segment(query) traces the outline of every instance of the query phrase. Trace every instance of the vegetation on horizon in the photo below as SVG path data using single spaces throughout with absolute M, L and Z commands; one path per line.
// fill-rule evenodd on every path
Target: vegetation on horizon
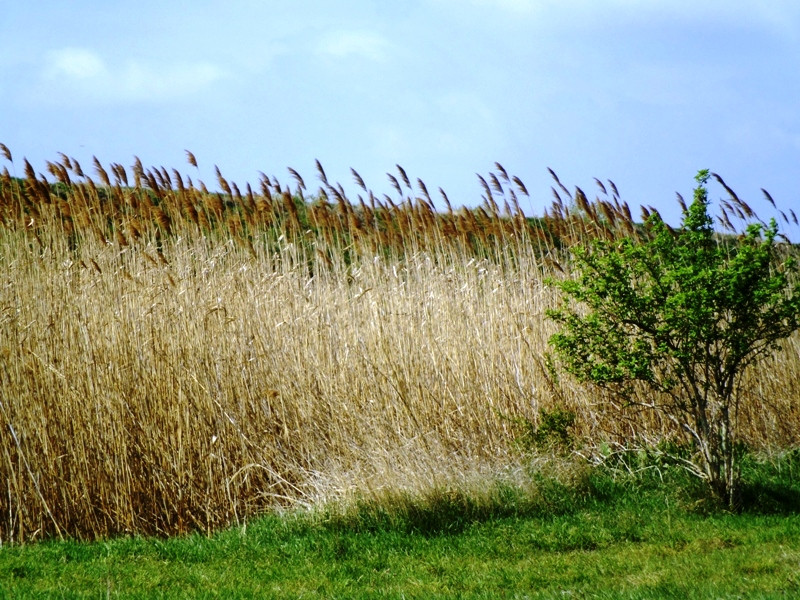
M 352 202 L 318 165 L 319 189 L 312 193 L 299 173 L 289 170 L 294 189 L 264 174 L 258 190 L 228 182 L 216 168 L 218 192 L 173 169 L 93 164 L 96 181 L 65 154 L 47 166 L 52 180 L 37 174 L 25 159 L 23 179 L 0 173 L 0 482 L 0 541 L 15 543 L 55 536 L 94 538 L 123 533 L 167 535 L 195 530 L 210 532 L 277 508 L 447 488 L 479 491 L 498 478 L 522 484 L 543 455 L 576 452 L 598 462 L 638 448 L 656 452 L 688 441 L 670 419 L 553 372 L 546 355 L 556 326 L 545 316 L 560 300 L 545 278 L 566 279 L 574 269 L 569 250 L 588 240 L 652 240 L 652 231 L 635 221 L 613 184 L 597 181 L 601 196 L 591 202 L 580 188 L 572 193 L 555 177 L 555 201 L 538 217 L 524 215 L 517 198 L 528 194 L 523 182 L 500 166 L 481 180 L 484 204 L 474 209 L 452 208 L 437 212 L 425 184 L 399 168 L 388 177 L 398 196 L 378 198 L 352 173 L 363 194 Z M 800 357 L 797 334 L 761 370 L 744 370 L 739 442 L 758 452 L 798 446 Z M 727 228 L 737 211 L 746 219 L 745 204 L 733 196 L 721 202 L 721 224 Z M 0 144 L 0 154 L 14 167 L 10 150 Z

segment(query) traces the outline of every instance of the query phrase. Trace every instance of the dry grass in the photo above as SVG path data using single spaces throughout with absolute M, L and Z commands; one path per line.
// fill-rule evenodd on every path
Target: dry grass
M 96 183 L 65 155 L 50 166 L 51 182 L 25 164 L 26 179 L 14 179 L 6 172 L 0 180 L 0 478 L 0 541 L 20 542 L 55 535 L 98 537 L 124 532 L 172 534 L 193 529 L 210 531 L 272 508 L 313 504 L 358 493 L 420 492 L 442 486 L 471 487 L 521 463 L 516 418 L 536 423 L 540 409 L 559 405 L 577 412 L 576 435 L 588 453 L 599 443 L 626 444 L 657 441 L 676 434 L 655 413 L 630 411 L 591 389 L 553 379 L 544 363 L 552 329 L 543 312 L 556 301 L 542 279 L 569 269 L 560 250 L 588 236 L 644 235 L 616 193 L 591 202 L 580 189 L 573 196 L 558 182 L 557 198 L 543 219 L 525 218 L 516 196 L 528 194 L 522 182 L 501 168 L 484 180 L 484 203 L 479 209 L 436 212 L 426 186 L 397 168 L 397 197 L 378 198 L 368 190 L 354 202 L 319 169 L 322 186 L 311 196 L 299 172 L 291 172 L 294 190 L 264 175 L 258 192 L 229 183 L 217 169 L 219 194 L 167 169 L 95 165 Z M 767 367 L 752 375 L 750 411 L 745 414 L 744 437 L 754 447 L 797 445 L 800 428 L 800 340 L 796 335 Z

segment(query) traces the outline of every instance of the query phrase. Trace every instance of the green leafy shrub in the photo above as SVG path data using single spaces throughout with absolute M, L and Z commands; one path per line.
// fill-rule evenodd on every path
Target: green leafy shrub
M 795 260 L 779 257 L 777 222 L 749 224 L 739 238 L 714 233 L 706 185 L 710 172 L 700 170 L 692 204 L 685 209 L 680 229 L 671 229 L 655 212 L 646 220 L 644 234 L 612 241 L 596 240 L 572 248 L 576 277 L 549 281 L 562 292 L 562 305 L 547 313 L 562 329 L 549 340 L 567 371 L 581 380 L 606 387 L 633 403 L 632 386 L 638 382 L 656 392 L 647 406 L 664 412 L 691 440 L 696 450 L 691 462 L 696 473 L 707 481 L 714 495 L 731 506 L 735 504 L 739 473 L 736 457 L 737 421 L 743 372 L 778 348 L 779 341 L 794 333 L 800 324 L 800 287 Z
M 574 411 L 559 407 L 550 410 L 542 408 L 539 413 L 539 421 L 538 426 L 527 419 L 520 419 L 516 421 L 522 431 L 517 440 L 524 452 L 563 452 L 569 450 L 574 445 L 574 437 L 572 431 L 576 418 Z

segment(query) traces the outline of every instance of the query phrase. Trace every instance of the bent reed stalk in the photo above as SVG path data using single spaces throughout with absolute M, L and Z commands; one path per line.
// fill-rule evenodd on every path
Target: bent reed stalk
M 316 504 L 366 494 L 412 493 L 491 480 L 529 460 L 519 448 L 519 421 L 536 424 L 541 410 L 557 406 L 575 412 L 574 434 L 588 454 L 601 445 L 650 444 L 682 435 L 656 413 L 616 405 L 600 391 L 554 377 L 547 366 L 547 341 L 554 327 L 543 315 L 558 300 L 542 279 L 569 270 L 565 249 L 586 237 L 645 236 L 611 182 L 593 202 L 578 188 L 572 195 L 555 176 L 554 201 L 539 218 L 525 216 L 518 198 L 529 194 L 521 180 L 497 164 L 496 172 L 480 178 L 485 196 L 479 208 L 454 210 L 443 191 L 444 211 L 437 211 L 425 183 L 411 179 L 401 167 L 389 178 L 397 195 L 378 197 L 352 172 L 364 196 L 352 202 L 318 165 L 320 186 L 312 195 L 298 171 L 289 170 L 295 189 L 263 174 L 258 190 L 227 181 L 217 168 L 217 193 L 174 170 L 94 162 L 95 182 L 75 159 L 48 163 L 49 181 L 24 160 L 25 178 L 13 178 L 5 167 L 0 183 L 0 541 L 18 543 L 58 535 L 93 538 L 125 533 L 169 535 L 194 530 L 209 532 L 269 510 Z M 800 341 L 795 335 L 764 371 L 750 373 L 748 392 L 760 398 L 743 418 L 745 441 L 756 448 L 798 445 Z M 11 163 L 13 155 L 1 144 L 2 155 Z M 642 396 L 640 405 L 659 401 Z

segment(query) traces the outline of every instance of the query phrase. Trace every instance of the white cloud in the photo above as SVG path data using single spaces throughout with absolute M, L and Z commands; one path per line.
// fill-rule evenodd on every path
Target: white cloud
M 796 39 L 800 18 L 800 4 L 795 0 L 772 0 L 768 2 L 732 2 L 728 0 L 707 0 L 699 3 L 695 0 L 429 0 L 435 4 L 452 6 L 452 10 L 464 11 L 465 6 L 492 10 L 496 16 L 514 19 L 523 18 L 527 23 L 533 16 L 543 25 L 555 30 L 572 29 L 578 24 L 592 25 L 601 31 L 607 21 L 613 22 L 621 18 L 634 23 L 661 21 L 708 23 L 711 27 L 726 24 L 765 29 L 779 35 Z
M 373 32 L 365 31 L 337 31 L 324 35 L 317 46 L 318 52 L 325 56 L 338 59 L 356 57 L 377 61 L 384 61 L 388 56 L 391 49 L 391 43 L 383 37 Z
M 727 0 L 708 0 L 699 3 L 694 0 L 608 0 L 604 2 L 594 2 L 590 0 L 575 0 L 572 10 L 577 13 L 599 17 L 625 16 L 634 21 L 670 21 L 676 23 L 703 23 L 714 29 L 725 25 L 754 29 L 763 29 L 779 35 L 794 37 L 800 17 L 800 4 L 793 0 L 773 0 L 769 2 L 752 2 L 744 3 Z M 569 10 L 572 3 L 564 2 L 562 8 Z
M 416 94 L 399 98 L 397 104 L 405 106 L 401 114 L 397 114 L 394 120 L 380 119 L 370 127 L 369 138 L 372 142 L 373 153 L 391 164 L 392 157 L 423 155 L 447 156 L 461 161 L 475 153 L 498 147 L 502 140 L 502 134 L 506 126 L 489 104 L 477 93 L 465 90 L 453 89 L 435 95 Z M 475 147 L 474 140 L 480 140 L 480 148 Z
M 709 0 L 699 3 L 694 0 L 610 0 L 606 3 L 595 3 L 585 0 L 577 0 L 584 8 L 595 7 L 598 12 L 605 12 L 604 8 L 621 8 L 648 17 L 655 15 L 666 16 L 687 21 L 709 20 L 713 19 L 751 25 L 758 24 L 784 28 L 789 22 L 794 21 L 800 16 L 800 7 L 795 0 L 773 0 L 769 2 L 738 3 L 727 0 Z
M 543 2 L 535 0 L 472 0 L 473 5 L 492 7 L 513 13 L 524 14 L 531 13 L 540 8 Z M 544 4 L 549 4 L 549 2 L 544 2 Z
M 78 48 L 65 48 L 49 53 L 48 62 L 45 73 L 48 78 L 66 77 L 77 80 L 84 80 L 106 76 L 107 70 L 101 58 L 89 50 Z
M 460 14 L 471 7 L 493 11 L 502 16 L 508 15 L 514 18 L 533 15 L 538 13 L 552 5 L 559 6 L 558 0 L 440 0 L 429 0 L 434 4 L 442 5 L 451 7 L 451 11 L 456 11 Z
M 46 56 L 40 82 L 41 88 L 36 90 L 36 97 L 46 102 L 78 101 L 99 103 L 138 102 L 160 102 L 173 100 L 194 94 L 212 85 L 224 77 L 225 73 L 214 64 L 203 62 L 153 64 L 133 59 L 117 64 L 110 64 L 97 53 L 88 49 L 70 47 L 51 51 Z

